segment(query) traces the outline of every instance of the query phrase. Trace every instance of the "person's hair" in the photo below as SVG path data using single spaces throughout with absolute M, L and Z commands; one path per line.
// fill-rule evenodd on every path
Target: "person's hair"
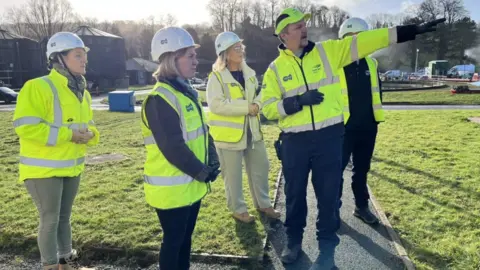
M 281 42 L 281 43 L 285 44 L 285 42 L 281 36 L 283 34 L 288 34 L 289 30 L 289 28 L 290 24 L 289 24 L 285 26 L 279 34 L 278 37 Z
M 63 65 L 60 60 L 59 57 L 66 57 L 71 50 L 67 50 L 67 51 L 52 53 L 50 57 L 48 59 L 47 63 L 47 67 L 50 71 L 53 67 L 53 64 L 61 64 Z
M 227 51 L 232 47 L 230 47 L 226 50 L 221 52 L 219 56 L 217 58 L 215 62 L 212 66 L 212 70 L 215 72 L 218 72 L 224 70 L 227 66 L 228 61 L 227 56 Z M 246 46 L 242 44 L 242 47 L 244 51 L 244 61 L 246 57 L 245 51 L 246 47 Z
M 184 56 L 189 48 L 185 48 L 172 52 L 168 52 L 161 55 L 158 60 L 159 61 L 159 65 L 157 70 L 153 73 L 153 77 L 158 81 L 162 78 L 170 78 L 175 77 L 180 75 L 180 74 L 177 68 L 176 62 L 177 58 Z

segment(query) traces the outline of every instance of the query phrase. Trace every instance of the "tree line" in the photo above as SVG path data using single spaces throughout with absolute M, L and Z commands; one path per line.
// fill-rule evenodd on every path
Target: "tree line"
M 242 37 L 247 48 L 247 61 L 266 67 L 278 54 L 278 39 L 272 35 L 276 17 L 284 7 L 295 7 L 304 12 L 310 12 L 312 16 L 308 24 L 310 41 L 320 41 L 337 37 L 337 33 L 342 22 L 351 16 L 348 12 L 336 6 L 327 7 L 312 0 L 210 0 L 207 7 L 211 17 L 211 24 L 182 25 L 201 46 L 198 51 L 199 58 L 212 61 L 215 59 L 214 41 L 217 34 L 223 31 L 234 31 Z M 448 60 L 452 64 L 471 63 L 480 62 L 480 25 L 470 18 L 462 0 L 426 0 L 418 6 L 414 6 L 398 14 L 373 14 L 365 18 L 373 28 L 387 27 L 400 24 L 419 23 L 441 17 L 447 18 L 446 23 L 435 32 L 420 36 L 415 41 L 396 45 L 378 52 L 373 55 L 379 60 L 381 69 L 397 69 L 414 70 L 418 49 L 418 66 L 422 67 L 432 60 Z M 136 21 L 100 21 L 96 18 L 82 17 L 76 14 L 68 0 L 29 0 L 25 5 L 14 7 L 6 11 L 1 22 L 5 28 L 19 35 L 38 40 L 42 40 L 60 31 L 71 31 L 81 25 L 86 25 L 124 38 L 126 46 L 125 51 L 127 58 L 139 57 L 150 60 L 150 44 L 155 31 L 165 26 L 178 25 L 177 19 L 172 14 L 160 14 Z

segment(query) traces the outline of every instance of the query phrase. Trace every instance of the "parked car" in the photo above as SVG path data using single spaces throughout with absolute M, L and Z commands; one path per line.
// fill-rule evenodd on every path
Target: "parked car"
M 4 101 L 7 104 L 9 104 L 13 102 L 16 102 L 18 94 L 18 93 L 7 87 L 0 87 L 0 101 Z

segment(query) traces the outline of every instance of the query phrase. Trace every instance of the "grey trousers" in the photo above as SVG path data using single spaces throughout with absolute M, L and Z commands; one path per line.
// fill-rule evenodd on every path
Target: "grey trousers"
M 72 251 L 72 239 L 70 219 L 73 203 L 79 187 L 80 176 L 75 177 L 59 177 L 40 179 L 29 179 L 24 181 L 25 185 L 33 200 L 38 210 L 40 218 L 40 222 L 38 230 L 38 244 L 41 256 L 41 260 L 44 265 L 48 265 L 57 264 L 59 259 L 69 257 Z
M 244 159 L 251 194 L 255 208 L 268 208 L 272 206 L 269 195 L 269 185 L 268 181 L 269 163 L 265 146 L 264 141 L 255 142 L 253 149 L 249 143 L 247 149 L 239 151 L 237 150 L 231 150 L 216 148 L 218 153 L 221 166 L 222 176 L 224 181 L 228 207 L 230 211 L 238 214 L 247 212 L 247 206 L 243 195 L 242 172 L 242 159 Z

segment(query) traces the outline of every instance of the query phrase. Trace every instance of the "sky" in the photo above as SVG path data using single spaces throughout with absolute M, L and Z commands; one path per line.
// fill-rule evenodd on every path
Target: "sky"
M 185 24 L 196 24 L 210 21 L 210 17 L 206 7 L 209 0 L 135 0 L 131 1 L 107 0 L 70 0 L 76 12 L 85 17 L 95 17 L 101 20 L 137 20 L 144 19 L 152 15 L 157 17 L 169 13 L 174 15 L 177 19 L 180 25 Z M 389 13 L 396 14 L 403 9 L 413 4 L 417 4 L 422 2 L 422 0 L 314 0 L 313 2 L 329 6 L 336 5 L 347 11 L 353 16 L 365 17 L 373 13 Z M 464 0 L 464 4 L 473 19 L 480 23 L 480 7 L 474 6 L 474 2 L 478 3 L 479 0 Z M 10 6 L 15 5 L 19 5 L 29 0 L 0 0 L 0 14 Z

